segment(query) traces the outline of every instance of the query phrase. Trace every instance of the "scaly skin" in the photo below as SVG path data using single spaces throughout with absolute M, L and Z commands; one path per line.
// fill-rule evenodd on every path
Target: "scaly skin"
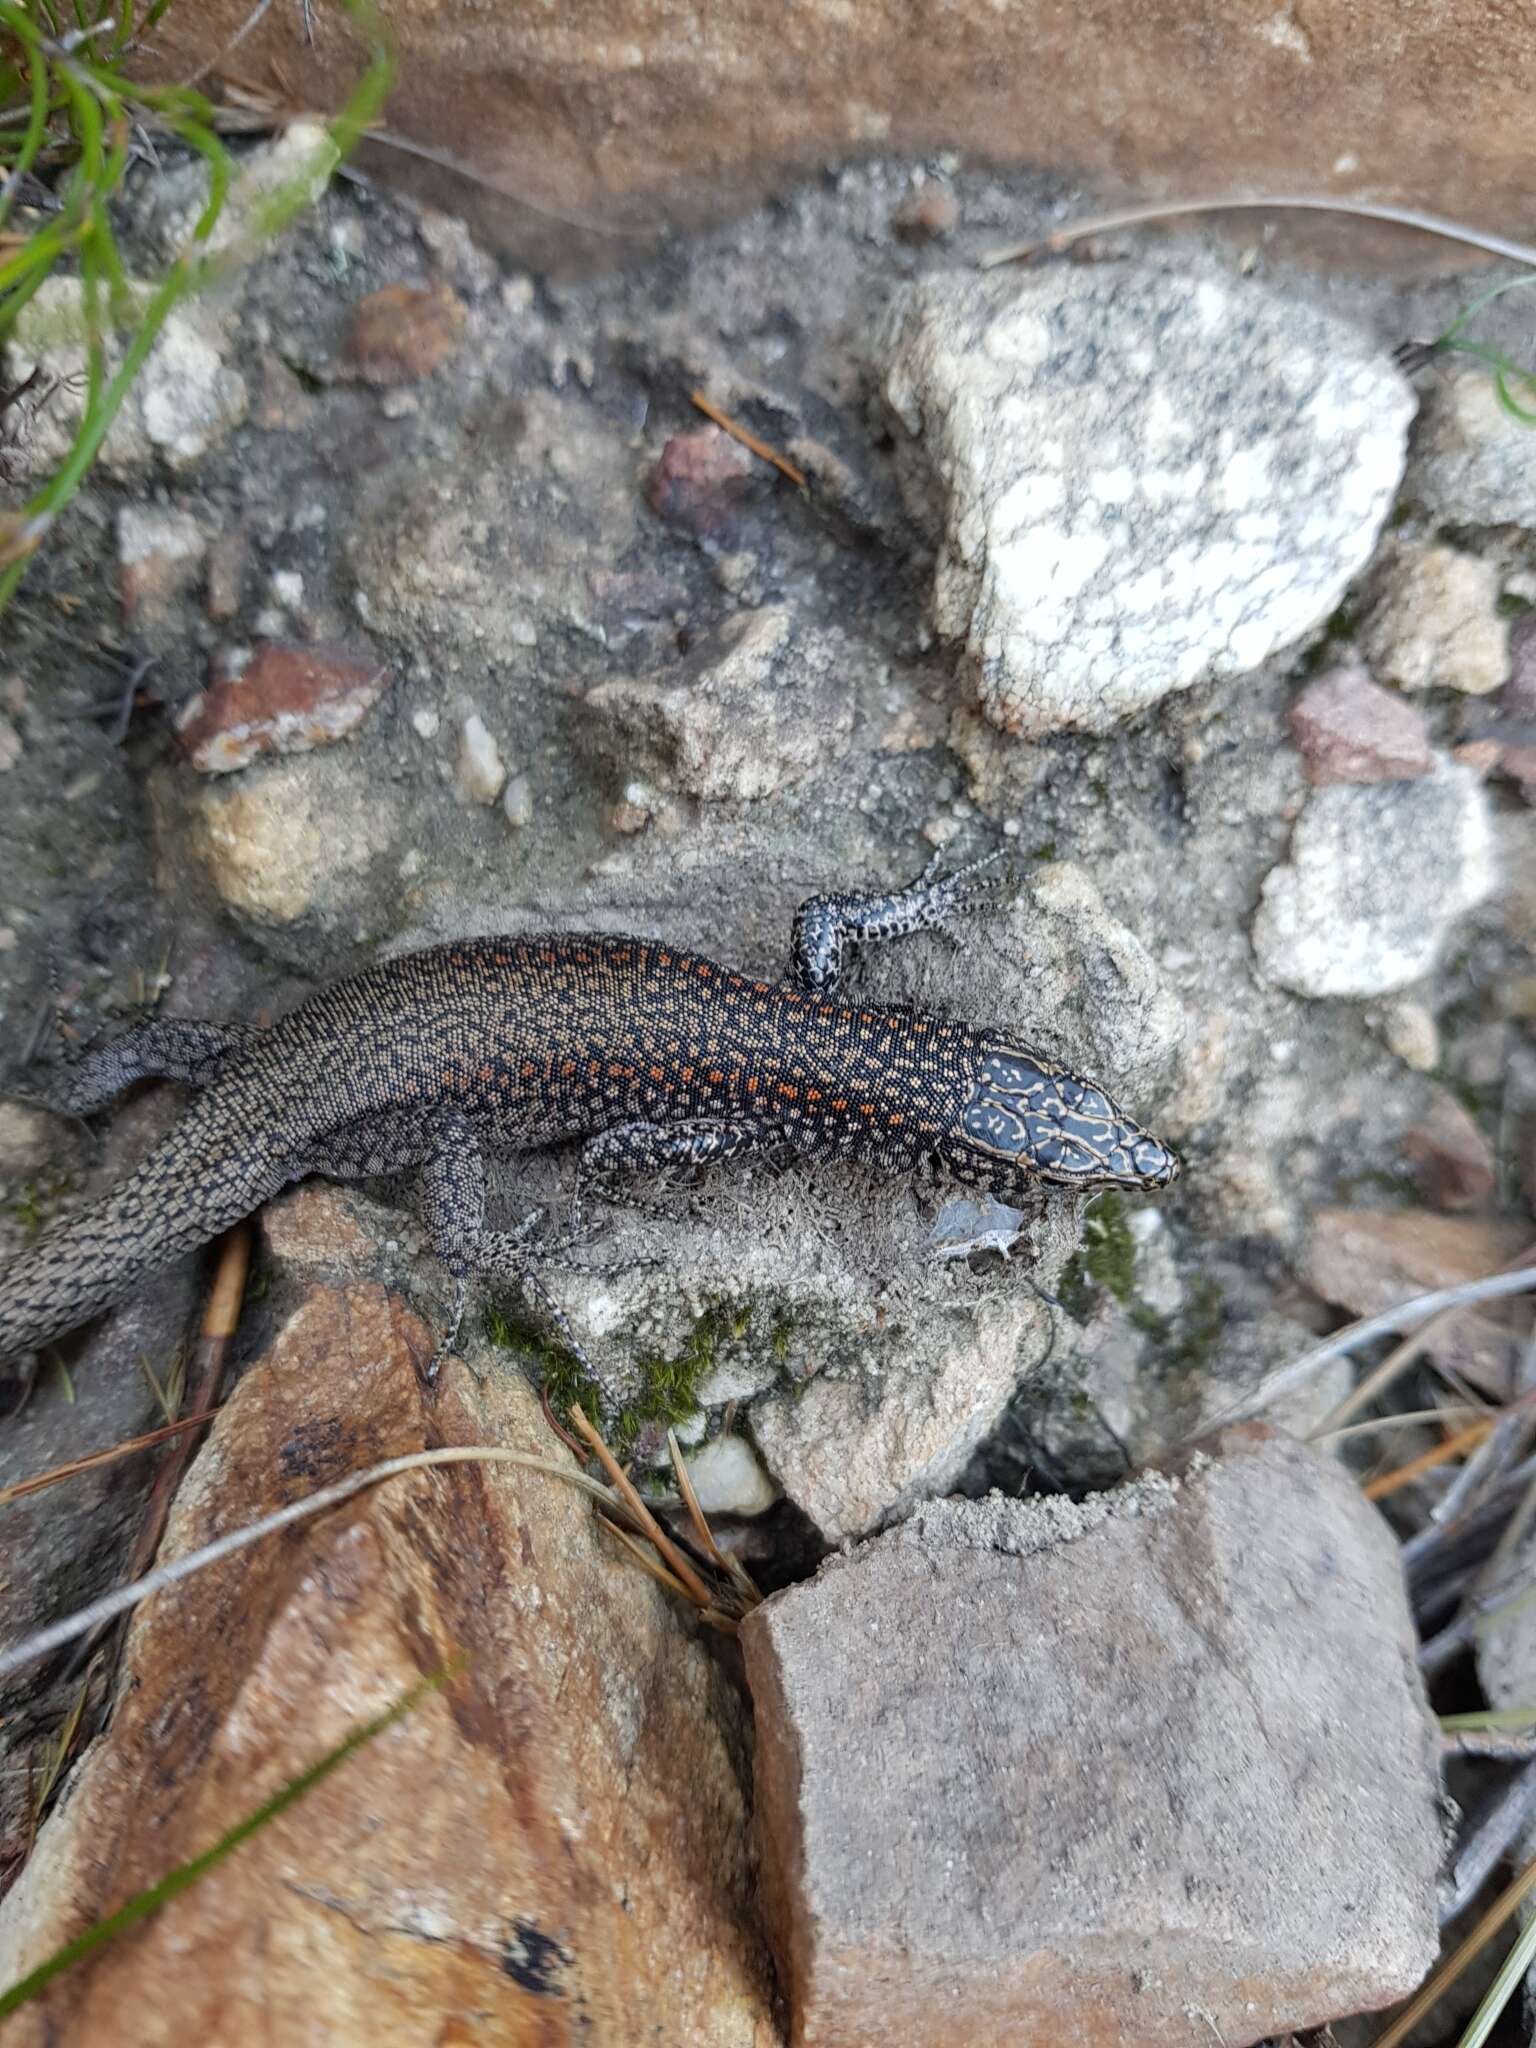
M 830 993 L 853 946 L 948 922 L 978 893 L 973 870 L 888 895 L 815 898 L 798 913 L 790 980 L 768 984 L 656 941 L 575 933 L 532 934 L 450 943 L 378 966 L 316 994 L 266 1032 L 166 1022 L 147 1025 L 84 1062 L 69 1103 L 83 1113 L 143 1076 L 171 1076 L 201 1087 L 183 1117 L 133 1171 L 94 1206 L 61 1222 L 0 1277 L 0 1358 L 29 1350 L 123 1299 L 145 1276 L 203 1243 L 309 1172 L 343 1180 L 415 1169 L 433 1248 L 459 1284 L 450 1344 L 471 1273 L 528 1281 L 529 1248 L 516 1236 L 484 1229 L 485 1157 L 581 1140 L 580 1183 L 614 1195 L 622 1175 L 703 1166 L 769 1149 L 808 1159 L 851 1157 L 898 1174 L 929 1168 L 1006 1195 L 1037 1179 L 1069 1186 L 1165 1187 L 1178 1174 L 1177 1160 L 1090 1084 L 1021 1047 L 1012 1036 L 906 1010 L 849 1003 Z

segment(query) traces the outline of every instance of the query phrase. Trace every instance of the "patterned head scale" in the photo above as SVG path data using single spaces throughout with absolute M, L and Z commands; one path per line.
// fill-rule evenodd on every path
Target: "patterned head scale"
M 1055 1184 L 1078 1187 L 1113 1186 L 1140 1189 L 1165 1188 L 1177 1178 L 1181 1167 L 1175 1154 L 1117 1107 L 1098 1087 L 1065 1069 L 1047 1067 L 1036 1055 L 1001 1047 L 985 1056 L 975 1087 L 962 1113 L 960 1135 L 969 1151 L 991 1157 Z

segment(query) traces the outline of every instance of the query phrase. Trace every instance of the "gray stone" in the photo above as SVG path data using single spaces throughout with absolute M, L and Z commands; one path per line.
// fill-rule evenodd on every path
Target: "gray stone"
M 1313 792 L 1293 830 L 1288 859 L 1266 875 L 1252 937 L 1260 971 L 1271 982 L 1309 997 L 1365 997 L 1398 991 L 1432 971 L 1451 926 L 1493 892 L 1498 878 L 1487 797 L 1473 771 L 1440 758 L 1433 775 L 1412 782 L 1324 787 Z
M 983 2048 L 1024 2041 L 1087 2041 L 1173 2048 L 1218 2039 L 1233 2047 L 1404 1997 L 1438 1952 L 1435 1887 L 1441 1856 L 1437 1731 L 1419 1683 L 1396 1543 L 1344 1470 L 1286 1437 L 1236 1431 L 1179 1479 L 1153 1475 L 1082 1504 L 1004 1498 L 937 1503 L 758 1609 L 741 1630 L 756 1718 L 756 1810 L 768 1921 L 799 2042 L 851 2048 L 879 2040 Z
M 886 331 L 885 396 L 905 436 L 909 492 L 940 542 L 931 608 L 938 631 L 957 642 L 982 708 L 1000 728 L 1030 737 L 1066 727 L 1104 733 L 1126 716 L 1205 677 L 1244 673 L 1327 617 L 1370 554 L 1400 476 L 1412 399 L 1403 381 L 1362 335 L 1324 313 L 1213 268 L 1188 274 L 1123 263 L 1091 269 L 1056 266 L 1024 280 L 945 274 L 918 282 L 898 299 Z
M 711 801 L 756 799 L 821 772 L 834 761 L 852 732 L 854 707 L 849 671 L 870 659 L 835 629 L 799 627 L 789 606 L 774 606 L 734 616 L 724 627 L 700 640 L 685 661 L 654 677 L 618 677 L 597 685 L 585 698 L 593 747 L 626 776 L 639 771 L 665 788 Z
M 1442 368 L 1425 395 L 1411 441 L 1406 481 L 1409 493 L 1430 508 L 1439 522 L 1473 525 L 1515 525 L 1536 530 L 1536 471 L 1531 458 L 1531 429 L 1514 420 L 1500 407 L 1493 375 L 1485 367 Z

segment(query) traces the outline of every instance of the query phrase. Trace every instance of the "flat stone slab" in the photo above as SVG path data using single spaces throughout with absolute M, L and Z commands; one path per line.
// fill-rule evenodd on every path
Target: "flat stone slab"
M 1232 2048 L 1403 1998 L 1437 1954 L 1435 1887 L 1442 1852 L 1436 1736 L 1413 1661 L 1414 1643 L 1395 1542 L 1342 1467 L 1277 1432 L 1233 1430 L 1180 1478 L 1153 1474 L 1083 1503 L 1003 1498 L 935 1503 L 763 1605 L 741 1631 L 757 1724 L 756 1793 L 763 1889 L 797 2048 L 1016 2048 L 1019 2043 Z

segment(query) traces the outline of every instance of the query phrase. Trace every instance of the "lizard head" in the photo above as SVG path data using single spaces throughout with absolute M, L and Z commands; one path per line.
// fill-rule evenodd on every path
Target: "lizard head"
M 971 1166 L 993 1160 L 1005 1169 L 1052 1184 L 1083 1189 L 1110 1187 L 1149 1190 L 1170 1186 L 1179 1176 L 1180 1163 L 1173 1151 L 1130 1118 L 1096 1085 L 1029 1052 L 999 1044 L 983 1045 L 979 1071 L 950 1140 Z

